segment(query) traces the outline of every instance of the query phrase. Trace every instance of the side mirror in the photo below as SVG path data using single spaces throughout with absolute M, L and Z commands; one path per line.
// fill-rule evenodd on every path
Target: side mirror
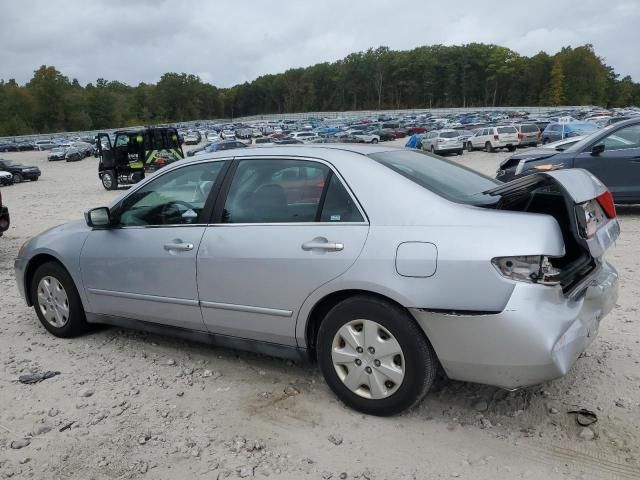
M 591 151 L 591 155 L 596 156 L 600 155 L 601 154 L 605 151 L 605 145 L 601 143 L 593 146 Z
M 106 228 L 111 225 L 110 210 L 106 207 L 100 207 L 91 209 L 85 212 L 85 220 L 88 226 L 94 228 Z

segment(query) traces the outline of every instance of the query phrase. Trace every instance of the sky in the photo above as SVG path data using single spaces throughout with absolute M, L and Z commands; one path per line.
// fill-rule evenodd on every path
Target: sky
M 637 53 L 640 36 L 640 0 L 552 0 L 518 1 L 470 0 L 405 2 L 374 0 L 279 0 L 271 2 L 252 0 L 225 1 L 207 0 L 22 0 L 18 2 L 5 0 L 0 3 L 0 79 L 14 78 L 21 84 L 27 82 L 39 65 L 53 65 L 70 79 L 77 78 L 82 85 L 100 78 L 136 85 L 140 82 L 155 83 L 166 72 L 192 73 L 221 88 L 252 80 L 261 75 L 340 59 L 350 53 L 384 45 L 394 50 L 404 50 L 431 44 L 457 45 L 474 42 L 499 44 L 529 57 L 543 50 L 552 55 L 564 46 L 579 46 L 591 42 L 599 55 L 622 76 L 630 75 L 636 82 L 640 82 L 640 58 Z

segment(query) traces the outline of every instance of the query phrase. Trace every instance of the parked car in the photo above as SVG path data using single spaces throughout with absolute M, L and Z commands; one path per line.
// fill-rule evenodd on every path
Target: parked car
M 579 122 L 565 122 L 561 123 L 555 122 L 549 124 L 544 130 L 541 135 L 541 140 L 543 144 L 549 143 L 555 141 L 574 136 L 587 135 L 598 130 L 598 126 L 590 122 Z
M 487 152 L 493 152 L 497 149 L 506 148 L 510 151 L 514 151 L 519 144 L 518 137 L 518 130 L 513 125 L 500 126 L 486 127 L 478 129 L 474 135 L 467 140 L 466 147 L 469 152 L 478 149 L 483 149 Z
M 259 137 L 255 139 L 255 143 L 256 145 L 261 144 L 270 144 L 274 143 L 275 138 L 270 137 L 266 136 L 268 137 Z
M 6 186 L 13 185 L 13 175 L 9 172 L 4 171 L 0 171 L 0 186 Z
M 34 146 L 36 150 L 42 151 L 45 150 L 49 150 L 60 145 L 50 140 L 39 140 L 34 142 Z
M 18 151 L 18 148 L 16 143 L 15 142 L 7 141 L 2 141 L 4 142 L 0 142 L 0 152 L 7 152 Z
M 3 205 L 2 198 L 2 194 L 0 191 L 0 238 L 4 232 L 8 230 L 10 226 L 10 216 L 9 211 L 7 206 Z
M 616 203 L 640 203 L 640 132 L 640 118 L 618 123 L 587 136 L 573 145 L 561 151 L 546 149 L 541 149 L 512 156 L 501 163 L 496 178 L 503 181 L 507 181 L 534 173 L 573 168 L 581 168 L 587 170 L 600 179 L 612 193 Z
M 302 141 L 303 143 L 318 138 L 318 134 L 313 132 L 303 131 L 301 132 L 293 132 L 289 134 L 290 138 Z
M 369 133 L 373 135 L 377 135 L 379 137 L 379 141 L 383 142 L 386 141 L 391 141 L 396 139 L 395 135 L 389 131 L 378 129 L 376 130 L 371 130 Z
M 12 173 L 14 183 L 20 183 L 26 180 L 37 181 L 42 173 L 39 168 L 34 166 L 30 166 L 14 163 L 12 160 L 0 159 L 0 171 L 6 171 Z
M 218 132 L 216 131 L 208 131 L 206 135 L 206 141 L 212 143 L 220 140 L 220 136 Z
M 600 323 L 617 302 L 618 275 L 603 257 L 620 233 L 610 192 L 587 171 L 541 172 L 529 180 L 503 184 L 464 167 L 424 152 L 367 146 L 324 147 L 320 146 L 276 147 L 266 149 L 245 149 L 172 164 L 137 184 L 106 207 L 87 210 L 84 222 L 74 222 L 50 229 L 23 244 L 14 263 L 18 290 L 46 330 L 59 337 L 71 337 L 86 331 L 89 324 L 101 323 L 130 327 L 275 355 L 316 359 L 330 388 L 348 405 L 366 414 L 391 415 L 415 405 L 427 393 L 440 367 L 450 378 L 513 389 L 563 376 L 595 337 Z
M 292 138 L 282 138 L 278 139 L 274 139 L 274 145 L 299 145 L 305 143 L 300 140 Z
M 460 139 L 459 132 L 451 129 L 446 129 L 442 130 L 433 130 L 425 134 L 422 139 L 421 144 L 422 150 L 429 151 L 432 153 L 455 153 L 458 155 L 462 155 L 463 151 L 463 145 Z
M 55 147 L 50 150 L 47 156 L 47 160 L 50 161 L 60 161 L 65 159 L 66 151 L 67 153 L 67 148 L 61 147 Z
M 72 162 L 81 160 L 85 158 L 86 156 L 84 150 L 81 149 L 77 147 L 70 147 L 66 150 L 65 157 L 65 161 L 68 162 Z
M 196 153 L 195 155 L 201 155 L 207 153 L 211 153 L 219 151 L 235 149 L 240 148 L 246 148 L 247 146 L 246 144 L 240 141 L 234 140 L 224 140 L 219 142 L 213 143 L 209 145 L 202 151 Z
M 531 146 L 536 147 L 540 141 L 540 137 L 541 133 L 537 125 L 533 123 L 522 123 L 520 124 L 516 124 L 514 125 L 517 130 L 517 135 L 519 146 Z
M 221 132 L 220 136 L 222 139 L 227 140 L 235 140 L 236 136 L 234 131 L 229 129 L 225 129 Z
M 200 143 L 201 139 L 201 135 L 197 132 L 189 132 L 185 137 L 185 141 L 183 142 L 187 145 L 196 145 Z
M 341 133 L 337 135 L 338 137 L 349 136 L 355 137 L 361 140 L 365 143 L 377 144 L 380 140 L 379 136 L 375 134 L 366 132 L 364 130 L 352 129 L 345 132 Z

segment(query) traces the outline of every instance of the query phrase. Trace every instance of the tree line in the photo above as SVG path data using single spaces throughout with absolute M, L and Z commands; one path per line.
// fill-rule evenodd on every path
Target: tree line
M 71 80 L 53 66 L 42 65 L 27 84 L 19 85 L 14 79 L 0 80 L 0 136 L 99 129 L 200 119 L 231 118 L 248 115 L 313 111 L 336 111 L 370 109 L 401 109 L 408 108 L 597 105 L 609 107 L 640 105 L 640 85 L 627 76 L 622 78 L 595 53 L 592 45 L 564 48 L 553 56 L 541 52 L 528 58 L 502 46 L 472 43 L 459 46 L 426 46 L 404 51 L 396 51 L 383 47 L 350 54 L 334 63 L 321 63 L 305 68 L 293 68 L 279 74 L 263 75 L 252 81 L 224 89 L 203 82 L 198 76 L 184 73 L 165 73 L 156 84 L 140 83 L 136 86 L 100 79 L 83 87 L 76 78 Z

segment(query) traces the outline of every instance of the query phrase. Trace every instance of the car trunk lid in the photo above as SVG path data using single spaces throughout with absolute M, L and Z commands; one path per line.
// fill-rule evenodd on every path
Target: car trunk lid
M 620 227 L 617 219 L 612 197 L 606 186 L 588 171 L 581 169 L 569 169 L 555 171 L 541 172 L 525 176 L 483 192 L 487 195 L 501 197 L 492 207 L 499 210 L 519 211 L 552 215 L 557 221 L 563 233 L 566 255 L 560 259 L 553 259 L 552 263 L 566 273 L 566 280 L 562 287 L 569 288 L 597 267 L 606 250 L 613 244 L 620 234 Z

